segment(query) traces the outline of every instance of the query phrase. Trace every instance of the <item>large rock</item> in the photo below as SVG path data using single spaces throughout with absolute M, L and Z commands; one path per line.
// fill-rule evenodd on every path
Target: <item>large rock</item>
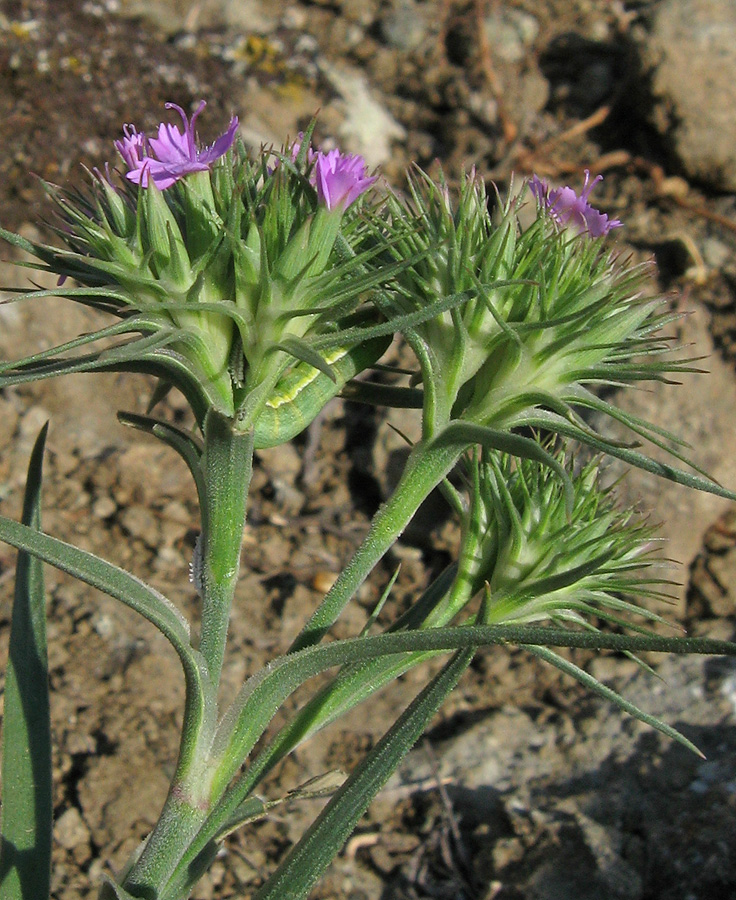
M 736 191 L 736 4 L 731 0 L 665 0 L 658 6 L 645 52 L 648 64 L 652 69 L 652 89 L 655 100 L 653 115 L 655 127 L 672 142 L 675 151 L 689 175 L 724 190 Z

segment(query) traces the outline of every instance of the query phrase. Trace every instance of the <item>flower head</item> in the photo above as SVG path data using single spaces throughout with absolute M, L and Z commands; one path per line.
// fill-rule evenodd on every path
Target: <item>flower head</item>
M 298 157 L 301 151 L 301 148 L 304 141 L 304 132 L 299 132 L 293 142 L 288 149 L 289 153 L 288 152 L 289 157 L 293 163 L 296 163 Z M 308 164 L 312 164 L 317 156 L 317 152 L 309 144 L 306 153 L 306 159 Z
M 639 603 L 642 598 L 666 599 L 668 582 L 650 570 L 657 562 L 656 531 L 631 510 L 618 508 L 612 488 L 600 485 L 600 459 L 593 459 L 576 472 L 564 446 L 552 455 L 560 468 L 558 472 L 538 460 L 484 451 L 470 461 L 472 499 L 467 515 L 474 527 L 466 527 L 472 549 L 467 564 L 477 591 L 487 584 L 490 602 L 486 613 L 488 624 L 550 620 L 580 624 L 593 617 L 624 625 L 629 615 L 651 621 L 661 621 L 659 615 Z M 551 445 L 536 443 L 545 453 Z M 560 474 L 568 475 L 568 488 Z
M 570 186 L 550 190 L 548 183 L 535 175 L 529 180 L 529 187 L 538 203 L 546 208 L 550 215 L 558 224 L 571 227 L 579 233 L 587 233 L 592 237 L 600 237 L 605 235 L 612 229 L 623 225 L 619 220 L 609 220 L 608 216 L 590 205 L 588 198 L 595 185 L 603 179 L 600 175 L 590 181 L 590 172 L 586 168 L 583 188 L 579 196 Z
M 311 180 L 317 190 L 319 199 L 331 210 L 339 206 L 345 209 L 372 185 L 377 180 L 377 176 L 366 176 L 366 163 L 363 157 L 359 155 L 341 153 L 337 148 L 325 154 L 321 151 L 315 154 Z
M 166 108 L 176 110 L 182 118 L 184 129 L 182 133 L 177 126 L 162 122 L 158 129 L 158 137 L 147 139 L 143 133 L 137 132 L 133 126 L 125 126 L 123 140 L 115 142 L 115 146 L 129 169 L 126 177 L 134 183 L 147 187 L 150 179 L 159 189 L 164 190 L 186 175 L 195 172 L 208 170 L 212 164 L 229 150 L 233 143 L 238 124 L 238 118 L 233 116 L 227 130 L 209 147 L 198 149 L 195 142 L 194 125 L 197 118 L 207 104 L 202 100 L 190 121 L 181 107 L 172 103 L 165 104 Z

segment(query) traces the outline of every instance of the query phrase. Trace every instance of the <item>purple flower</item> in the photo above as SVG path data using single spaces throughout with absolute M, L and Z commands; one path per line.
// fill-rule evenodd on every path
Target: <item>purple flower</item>
M 558 224 L 571 227 L 579 233 L 587 233 L 592 237 L 600 237 L 605 235 L 612 229 L 623 225 L 619 220 L 609 220 L 608 216 L 590 205 L 588 198 L 595 185 L 603 179 L 600 175 L 590 181 L 590 172 L 586 168 L 583 188 L 579 196 L 568 186 L 551 190 L 547 182 L 534 175 L 529 182 L 529 187 L 540 206 L 545 206 L 550 215 Z
M 229 150 L 233 143 L 238 125 L 238 117 L 233 117 L 226 132 L 219 137 L 212 145 L 203 149 L 198 149 L 195 143 L 194 126 L 196 119 L 207 104 L 202 100 L 190 121 L 181 107 L 172 103 L 166 103 L 165 108 L 176 110 L 181 116 L 184 127 L 183 134 L 176 125 L 161 123 L 158 129 L 158 137 L 149 139 L 130 125 L 125 126 L 123 140 L 115 142 L 115 146 L 129 169 L 126 176 L 132 182 L 147 187 L 151 179 L 158 189 L 164 190 L 189 173 L 208 170 L 212 164 Z
M 362 155 L 342 154 L 337 148 L 326 154 L 320 151 L 314 156 L 314 167 L 310 179 L 316 188 L 319 199 L 331 210 L 339 206 L 345 209 L 373 184 L 377 180 L 377 176 L 366 176 L 366 163 Z
M 146 142 L 145 135 L 136 131 L 133 125 L 125 125 L 123 130 L 124 132 L 124 137 L 122 141 L 116 141 L 115 146 L 130 170 L 139 170 L 144 163 L 144 159 L 146 152 Z

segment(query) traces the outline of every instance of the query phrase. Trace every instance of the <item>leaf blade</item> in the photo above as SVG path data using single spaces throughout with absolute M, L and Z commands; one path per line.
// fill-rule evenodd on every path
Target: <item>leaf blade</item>
M 339 851 L 372 800 L 420 736 L 446 696 L 455 686 L 472 659 L 475 649 L 471 647 L 457 653 L 415 699 L 335 794 L 328 804 L 264 885 L 255 896 L 254 900 L 302 900 L 307 894 Z
M 2 815 L 0 823 L 0 897 L 4 900 L 21 900 L 32 897 L 40 900 L 50 895 L 52 830 L 53 823 L 51 757 L 50 704 L 49 699 L 45 585 L 41 561 L 22 549 L 18 557 L 10 639 L 9 657 L 5 687 L 2 762 L 3 780 Z M 22 522 L 32 529 L 40 529 L 42 464 L 48 422 L 39 433 L 31 455 L 25 492 Z

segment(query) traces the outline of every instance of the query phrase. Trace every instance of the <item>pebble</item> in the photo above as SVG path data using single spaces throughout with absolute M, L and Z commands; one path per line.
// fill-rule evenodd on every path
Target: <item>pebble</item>
M 722 241 L 716 238 L 710 237 L 703 240 L 702 250 L 703 258 L 706 264 L 711 268 L 720 269 L 724 267 L 731 259 L 733 255 L 731 248 Z
M 527 55 L 529 47 L 534 43 L 539 31 L 539 24 L 533 16 L 520 10 L 512 9 L 501 9 L 486 16 L 484 20 L 484 28 L 488 42 L 494 57 L 509 62 L 521 62 Z
M 381 97 L 374 95 L 363 72 L 352 67 L 334 65 L 324 60 L 321 66 L 323 73 L 342 99 L 337 104 L 344 119 L 338 130 L 340 141 L 345 148 L 363 155 L 370 170 L 380 166 L 392 158 L 393 142 L 403 140 L 406 136 L 406 129 L 387 112 Z
M 423 41 L 428 33 L 427 21 L 426 16 L 422 14 L 422 8 L 413 0 L 394 0 L 381 19 L 380 28 L 381 36 L 389 46 L 404 52 L 416 49 Z
M 173 35 L 183 31 L 194 32 L 199 29 L 229 27 L 251 32 L 266 33 L 275 27 L 275 18 L 269 11 L 269 5 L 258 0 L 209 0 L 207 2 L 183 3 L 178 0 L 118 0 L 119 6 L 118 13 L 126 17 L 141 17 L 149 23 L 166 34 Z
M 268 475 L 271 480 L 275 479 L 288 486 L 294 486 L 302 468 L 302 460 L 299 452 L 293 444 L 287 443 L 275 447 L 259 451 L 260 466 Z
M 90 837 L 90 833 L 78 810 L 73 807 L 68 809 L 56 820 L 54 828 L 54 835 L 57 842 L 67 850 L 73 850 L 81 845 L 88 844 Z
M 106 519 L 112 516 L 117 510 L 117 505 L 113 499 L 109 496 L 103 496 L 96 499 L 92 506 L 92 512 L 95 517 L 101 519 Z
M 140 538 L 150 547 L 157 547 L 160 541 L 160 529 L 158 520 L 147 507 L 140 505 L 133 505 L 122 511 L 120 517 L 121 525 L 134 537 Z

